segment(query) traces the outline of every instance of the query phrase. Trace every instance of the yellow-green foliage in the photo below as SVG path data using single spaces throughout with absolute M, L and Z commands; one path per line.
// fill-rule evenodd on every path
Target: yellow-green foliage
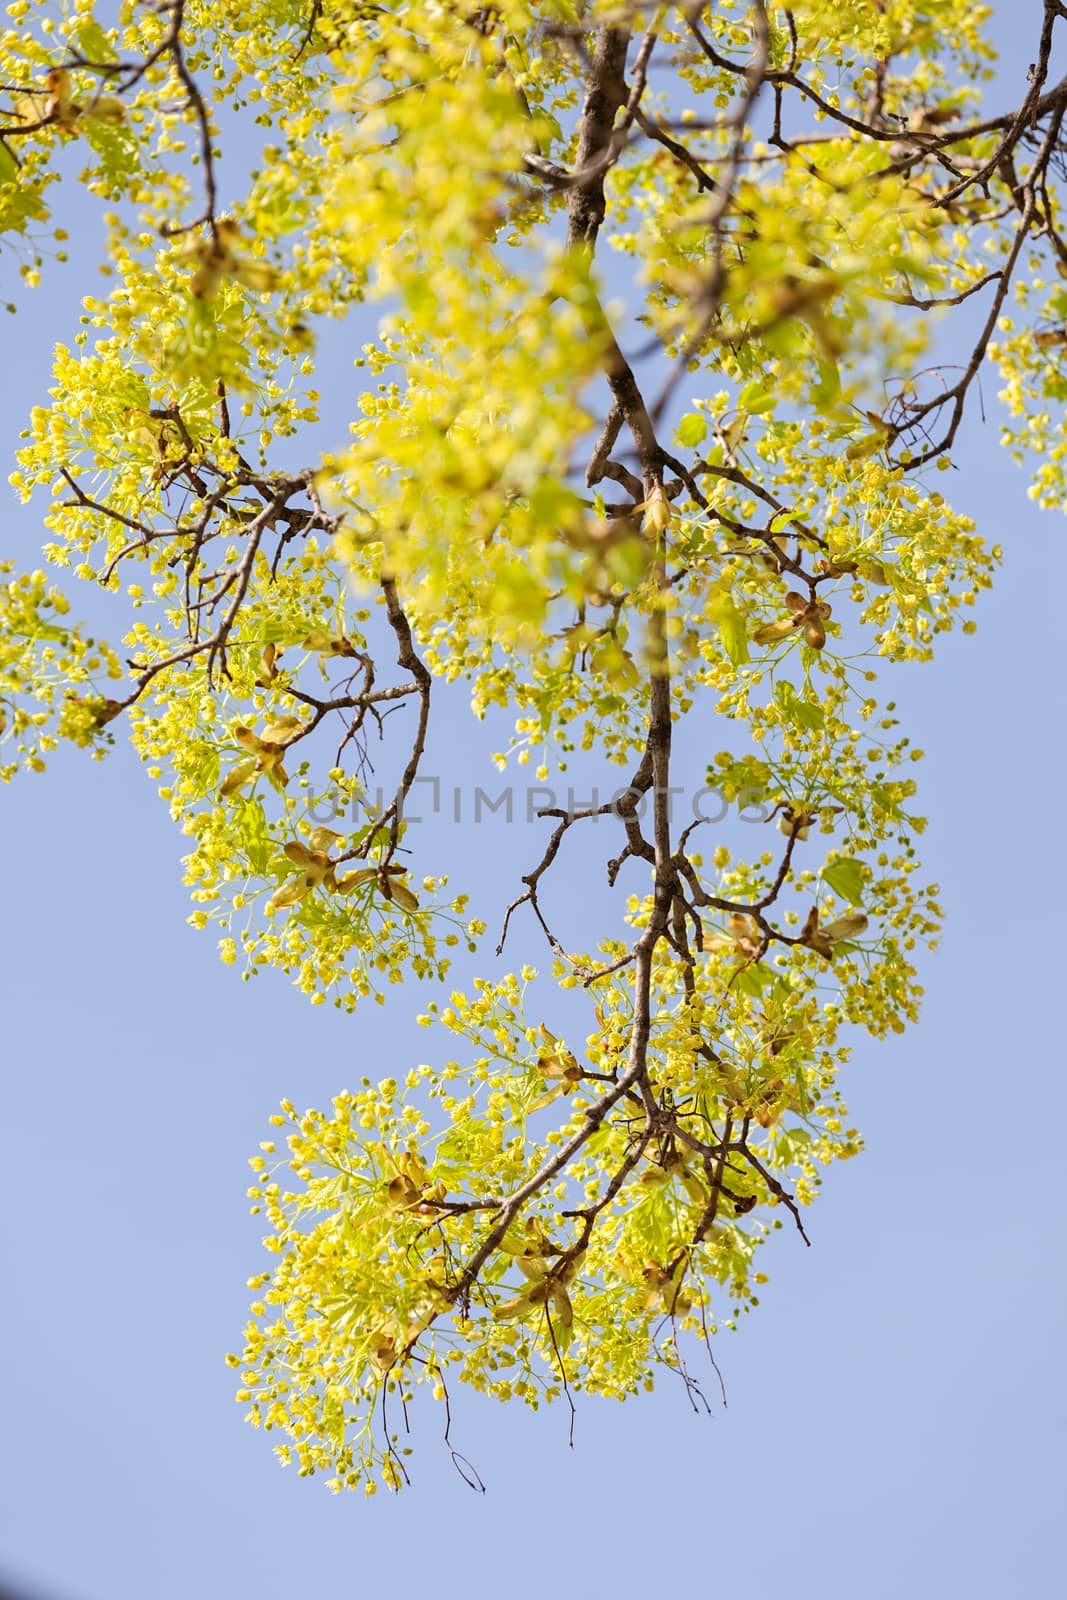
M 254 1162 L 253 1202 L 270 1226 L 240 1369 L 240 1399 L 290 1462 L 340 1488 L 404 1482 L 397 1419 L 419 1383 L 448 1405 L 453 1379 L 532 1404 L 581 1391 L 625 1397 L 668 1367 L 692 1382 L 700 1344 L 757 1300 L 756 1248 L 771 1226 L 799 1227 L 827 1163 L 860 1149 L 838 1087 L 857 1029 L 880 1038 L 917 1016 L 917 953 L 935 940 L 942 912 L 915 858 L 914 751 L 879 689 L 891 662 L 924 661 L 988 583 L 999 555 L 937 489 L 988 355 L 1005 374 L 1009 444 L 1038 450 L 1037 498 L 1063 506 L 1067 253 L 1056 186 L 1066 94 L 1048 88 L 1052 3 L 1015 111 L 981 110 L 984 9 L 961 0 L 643 6 L 554 0 L 369 5 L 360 0 L 167 0 L 161 5 L 14 0 L 0 39 L 0 268 L 21 312 L 53 258 L 87 253 L 64 229 L 60 173 L 73 170 L 106 208 L 106 280 L 56 346 L 52 397 L 30 413 L 13 488 L 45 499 L 48 560 L 126 599 L 122 659 L 67 623 L 68 601 L 41 576 L 0 568 L 0 775 L 40 768 L 59 737 L 99 752 L 125 727 L 188 840 L 193 916 L 245 975 L 279 967 L 315 1002 L 343 1006 L 447 973 L 456 946 L 475 951 L 485 925 L 416 851 L 402 811 L 422 762 L 436 679 L 468 681 L 475 715 L 507 710 L 515 736 L 496 758 L 545 776 L 575 748 L 598 753 L 621 789 L 620 919 L 590 951 L 570 950 L 543 922 L 537 887 L 591 820 L 557 813 L 541 869 L 516 861 L 509 944 L 547 934 L 547 964 L 435 1000 L 419 992 L 437 1063 L 339 1089 L 329 1113 L 284 1105 Z M 748 861 L 678 830 L 660 799 L 680 748 L 691 748 L 734 813 L 759 804 L 769 821 Z M 353 316 L 375 330 L 357 358 L 361 386 L 325 457 L 304 440 L 320 417 L 315 350 Z M 405 701 L 407 741 L 388 738 L 399 801 L 356 822 L 366 742 L 380 712 Z M 587 1008 L 584 1036 L 551 1031 L 551 978 Z M 963 364 L 938 366 L 964 316 Z

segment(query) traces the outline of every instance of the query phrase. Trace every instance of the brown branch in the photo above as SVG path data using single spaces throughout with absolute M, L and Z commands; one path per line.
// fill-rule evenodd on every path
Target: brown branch
M 580 123 L 576 163 L 578 177 L 568 195 L 568 249 L 582 245 L 593 246 L 605 215 L 604 179 L 606 168 L 600 161 L 610 147 L 616 113 L 627 100 L 624 77 L 630 35 L 627 29 L 603 25 L 597 31 L 595 47 L 587 78 L 585 98 Z
M 368 836 L 357 852 L 364 856 L 383 827 L 389 826 L 388 843 L 382 866 L 387 866 L 392 859 L 398 845 L 404 803 L 415 780 L 425 747 L 429 718 L 432 677 L 415 650 L 410 624 L 400 603 L 394 577 L 382 577 L 381 584 L 386 603 L 387 618 L 398 643 L 397 664 L 411 673 L 419 696 L 419 714 L 412 749 L 395 795 L 379 821 L 377 828 Z

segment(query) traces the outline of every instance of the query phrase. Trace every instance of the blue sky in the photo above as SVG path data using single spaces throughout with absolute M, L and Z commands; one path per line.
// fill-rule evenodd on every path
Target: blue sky
M 867 1153 L 833 1172 L 809 1221 L 812 1249 L 784 1230 L 765 1251 L 771 1281 L 741 1331 L 718 1341 L 729 1408 L 694 1417 L 679 1386 L 630 1403 L 582 1402 L 572 1452 L 562 1409 L 531 1414 L 462 1396 L 455 1438 L 489 1485 L 485 1497 L 465 1489 L 429 1427 L 417 1438 L 414 1490 L 398 1499 L 335 1498 L 275 1466 L 267 1439 L 244 1426 L 222 1354 L 239 1340 L 262 1227 L 246 1213 L 247 1162 L 279 1097 L 322 1105 L 343 1085 L 427 1058 L 437 1041 L 415 1026 L 403 998 L 350 1019 L 308 1005 L 278 977 L 245 986 L 215 960 L 212 937 L 188 929 L 179 837 L 134 758 L 121 746 L 101 765 L 61 754 L 47 778 L 23 778 L 3 792 L 3 1057 L 0 1368 L 5 1385 L 0 1483 L 0 1574 L 49 1600 L 176 1600 L 189 1595 L 414 1594 L 533 1600 L 554 1589 L 584 1600 L 696 1582 L 721 1592 L 837 1598 L 1053 1592 L 1061 1565 L 1065 1201 L 1057 1130 L 1063 1085 L 1062 959 L 1054 921 L 1062 902 L 1064 760 L 1061 673 L 1064 604 L 1052 575 L 1064 528 L 1026 500 L 1026 479 L 997 448 L 997 407 L 987 391 L 987 423 L 972 417 L 948 488 L 1007 557 L 995 591 L 980 603 L 978 637 L 945 641 L 936 665 L 897 671 L 893 688 L 907 729 L 928 754 L 921 774 L 927 871 L 942 884 L 950 919 L 941 951 L 925 964 L 928 998 L 921 1025 L 890 1045 L 857 1044 L 847 1090 Z M 84 283 L 69 267 L 4 327 L 7 386 L 0 410 L 5 450 L 47 384 L 49 344 L 71 328 Z M 496 820 L 472 840 L 440 823 L 426 837 L 487 912 L 537 856 L 541 832 Z M 439 740 L 459 771 L 495 782 L 486 739 L 456 701 Z M 36 565 L 37 513 L 7 508 L 0 550 Z M 996 23 L 1015 79 L 994 105 L 1014 98 L 1031 51 L 1011 37 L 1020 7 L 999 4 Z

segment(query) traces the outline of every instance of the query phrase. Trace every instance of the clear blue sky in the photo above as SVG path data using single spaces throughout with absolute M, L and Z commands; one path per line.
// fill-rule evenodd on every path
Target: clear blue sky
M 322 1105 L 344 1084 L 426 1058 L 436 1042 L 408 1019 L 403 999 L 350 1019 L 310 1007 L 279 977 L 244 986 L 215 960 L 212 937 L 191 932 L 178 863 L 183 844 L 138 766 L 122 747 L 103 765 L 62 755 L 47 778 L 24 778 L 3 792 L 3 1110 L 0 1119 L 0 1373 L 0 1575 L 45 1600 L 151 1600 L 308 1594 L 602 1599 L 690 1585 L 720 1593 L 837 1600 L 1053 1593 L 1061 1580 L 1065 1188 L 1056 1130 L 1063 1103 L 1063 982 L 1056 916 L 1063 905 L 1063 601 L 1055 563 L 1064 535 L 1060 518 L 1031 508 L 1023 476 L 997 448 L 997 405 L 987 391 L 987 424 L 972 417 L 950 491 L 1007 554 L 997 589 L 980 605 L 978 637 L 947 641 L 935 666 L 897 671 L 895 689 L 908 730 L 929 753 L 923 772 L 927 868 L 942 884 L 951 919 L 941 952 L 926 964 L 928 999 L 921 1025 L 890 1045 L 858 1044 L 848 1094 L 867 1154 L 831 1173 L 810 1223 L 812 1250 L 784 1231 L 765 1252 L 771 1276 L 760 1310 L 718 1344 L 730 1405 L 710 1418 L 692 1415 L 679 1385 L 633 1403 L 582 1402 L 572 1453 L 562 1410 L 529 1414 L 463 1396 L 456 1440 L 490 1485 L 484 1498 L 463 1487 L 428 1428 L 417 1441 L 415 1489 L 398 1499 L 336 1498 L 276 1467 L 266 1438 L 243 1425 L 223 1353 L 239 1340 L 262 1227 L 246 1214 L 246 1164 L 279 1097 Z M 72 329 L 81 281 L 69 267 L 5 326 L 4 449 L 47 384 L 49 343 Z M 541 834 L 487 824 L 473 848 L 444 827 L 433 838 L 491 914 L 505 876 L 527 869 Z M 1001 2 L 997 25 L 1019 93 L 1037 8 Z M 484 737 L 457 706 L 439 746 L 492 785 Z M 0 548 L 35 566 L 37 514 L 8 508 Z

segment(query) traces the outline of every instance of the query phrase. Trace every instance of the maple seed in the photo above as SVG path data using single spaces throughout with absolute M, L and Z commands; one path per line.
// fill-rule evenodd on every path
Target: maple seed
M 671 517 L 671 508 L 662 484 L 656 484 L 645 501 L 642 529 L 646 536 L 653 539 L 661 537 L 670 525 Z
M 269 292 L 278 286 L 279 276 L 276 270 L 264 261 L 238 253 L 244 241 L 239 226 L 233 219 L 221 218 L 215 223 L 213 233 L 205 238 L 187 237 L 183 246 L 183 253 L 198 263 L 190 285 L 190 292 L 196 300 L 209 300 L 215 296 L 227 275 L 255 293 Z
M 868 928 L 868 918 L 862 913 L 847 914 L 820 928 L 817 906 L 811 906 L 800 935 L 801 941 L 829 961 L 833 957 L 833 944 L 858 938 Z
M 754 642 L 761 645 L 767 645 L 779 642 L 788 636 L 797 626 L 797 618 L 789 617 L 759 627 L 752 635 Z
M 72 76 L 67 68 L 52 68 L 44 76 L 44 93 L 23 95 L 16 99 L 14 109 L 15 120 L 25 128 L 56 126 L 63 137 L 76 137 L 81 121 L 108 127 L 116 127 L 125 119 L 125 106 L 119 97 L 101 92 L 84 101 L 74 99 Z
M 826 644 L 826 633 L 821 618 L 816 614 L 807 613 L 803 623 L 803 633 L 805 641 L 811 648 L 821 650 Z
M 811 829 L 817 819 L 814 813 L 801 811 L 797 812 L 790 807 L 784 807 L 778 821 L 778 829 L 787 837 L 793 837 L 801 841 L 807 841 Z
M 278 674 L 277 661 L 281 654 L 280 648 L 273 643 L 268 643 L 261 652 L 259 673 L 255 680 L 256 687 L 267 688 L 272 686 Z

